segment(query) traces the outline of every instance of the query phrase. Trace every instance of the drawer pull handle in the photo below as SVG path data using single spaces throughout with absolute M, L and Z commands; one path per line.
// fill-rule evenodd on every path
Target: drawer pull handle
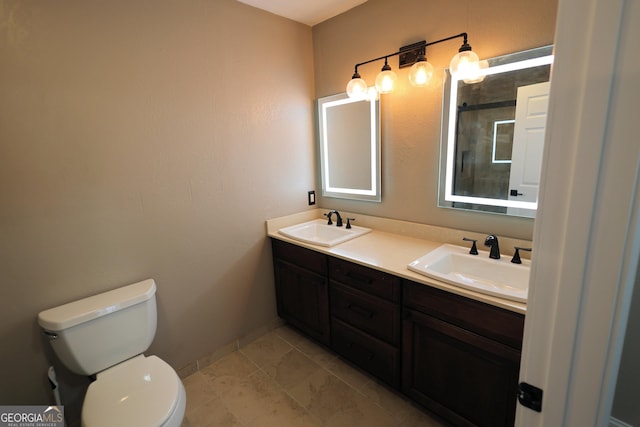
M 346 276 L 351 279 L 359 282 L 364 283 L 369 285 L 373 283 L 373 279 L 364 275 L 350 271 L 346 273 Z
M 348 309 L 357 314 L 363 317 L 369 318 L 369 319 L 373 318 L 375 313 L 371 311 L 352 303 L 349 303 L 347 306 Z
M 372 360 L 374 357 L 374 353 L 368 350 L 364 347 L 355 343 L 355 342 L 351 341 L 348 346 L 351 350 L 352 349 L 356 350 L 365 355 L 368 360 Z

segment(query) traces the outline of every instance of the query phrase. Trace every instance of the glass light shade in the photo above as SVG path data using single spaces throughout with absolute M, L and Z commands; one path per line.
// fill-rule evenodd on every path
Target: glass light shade
M 473 76 L 477 71 L 479 67 L 479 56 L 469 49 L 458 53 L 452 59 L 450 63 L 449 70 L 452 76 L 456 77 L 457 79 L 462 80 L 468 76 Z
M 390 70 L 386 70 L 380 72 L 376 78 L 375 82 L 375 86 L 379 94 L 384 94 L 389 93 L 393 91 L 395 82 L 397 78 L 396 73 Z
M 429 83 L 433 76 L 434 67 L 430 63 L 425 60 L 414 63 L 409 72 L 408 78 L 413 86 L 421 87 L 425 86 Z
M 350 98 L 361 98 L 363 99 L 367 97 L 368 89 L 367 85 L 364 79 L 360 78 L 354 78 L 347 84 L 346 91 Z
M 487 60 L 481 60 L 478 64 L 478 68 L 469 72 L 468 78 L 463 79 L 464 83 L 468 84 L 479 83 L 485 79 L 486 75 L 480 72 L 484 70 L 489 66 Z

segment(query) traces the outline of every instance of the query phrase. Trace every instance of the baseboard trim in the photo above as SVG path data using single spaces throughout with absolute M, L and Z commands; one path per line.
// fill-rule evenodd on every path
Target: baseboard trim
M 239 337 L 215 350 L 200 357 L 177 370 L 178 376 L 183 379 L 196 372 L 204 368 L 253 341 L 282 326 L 287 322 L 279 317 L 260 327 L 249 333 Z

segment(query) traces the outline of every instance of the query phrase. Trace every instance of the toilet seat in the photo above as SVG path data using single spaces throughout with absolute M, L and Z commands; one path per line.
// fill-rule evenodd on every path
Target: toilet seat
M 161 426 L 174 424 L 179 425 L 184 414 L 186 400 L 184 388 L 176 373 L 166 362 L 155 356 L 140 355 L 98 373 L 96 381 L 91 383 L 86 393 L 82 411 L 82 426 L 87 427 L 139 426 Z

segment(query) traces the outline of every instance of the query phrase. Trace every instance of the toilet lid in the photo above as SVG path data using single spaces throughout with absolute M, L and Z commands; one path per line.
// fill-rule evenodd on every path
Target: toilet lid
M 84 426 L 91 427 L 136 426 L 160 426 L 172 413 L 177 402 L 180 386 L 180 381 L 174 370 L 165 362 L 155 356 L 146 357 L 141 355 L 99 373 L 96 380 L 90 384 L 85 397 L 82 412 L 82 422 Z

